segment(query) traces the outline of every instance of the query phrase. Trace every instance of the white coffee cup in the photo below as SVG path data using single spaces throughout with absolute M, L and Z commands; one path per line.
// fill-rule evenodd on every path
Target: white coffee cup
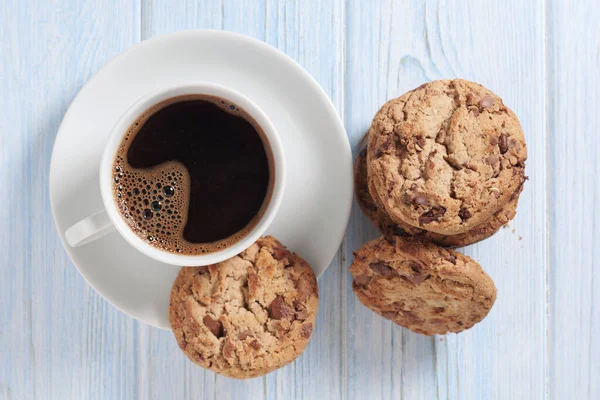
M 113 128 L 107 140 L 100 164 L 100 188 L 105 209 L 94 214 L 71 226 L 65 233 L 66 241 L 73 247 L 81 246 L 100 238 L 115 230 L 139 251 L 154 259 L 167 264 L 182 266 L 201 266 L 216 263 L 232 257 L 244 251 L 262 235 L 271 223 L 280 205 L 285 185 L 285 164 L 282 144 L 275 128 L 266 115 L 255 103 L 237 91 L 217 84 L 201 82 L 172 87 L 149 94 L 136 101 L 122 116 Z M 226 99 L 248 113 L 262 129 L 272 153 L 274 177 L 270 199 L 258 223 L 240 240 L 221 250 L 200 255 L 188 255 L 170 252 L 156 247 L 133 232 L 118 211 L 113 192 L 113 167 L 119 144 L 131 125 L 146 111 L 156 104 L 175 97 L 195 94 L 209 95 Z

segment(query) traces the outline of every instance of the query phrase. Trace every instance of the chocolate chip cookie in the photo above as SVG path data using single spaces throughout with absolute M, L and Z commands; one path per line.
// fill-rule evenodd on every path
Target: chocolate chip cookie
M 406 236 L 418 237 L 445 247 L 461 247 L 473 244 L 489 237 L 496 233 L 500 228 L 514 218 L 522 184 L 509 202 L 500 210 L 493 214 L 487 221 L 464 233 L 453 235 L 445 235 L 418 228 L 402 222 L 396 223 L 382 210 L 377 206 L 368 189 L 368 180 L 366 160 L 366 147 L 362 147 L 355 160 L 354 173 L 355 193 L 359 207 L 362 211 L 385 236 Z M 364 141 L 366 145 L 366 135 Z
M 291 362 L 303 352 L 312 333 L 318 306 L 318 290 L 316 278 L 309 265 L 297 255 L 289 251 L 272 236 L 260 239 L 244 252 L 223 262 L 203 267 L 183 267 L 177 276 L 171 294 L 169 316 L 172 329 L 179 346 L 194 363 L 223 375 L 237 379 L 257 377 L 266 374 Z
M 485 222 L 510 202 L 522 185 L 527 154 L 524 136 L 519 121 L 512 111 L 505 106 L 500 98 L 479 84 L 457 79 L 430 82 L 386 103 L 376 114 L 369 130 L 367 161 L 369 190 L 375 202 L 397 223 L 402 223 L 444 235 L 453 235 L 466 232 Z
M 425 335 L 442 334 L 449 332 L 459 332 L 472 327 L 486 316 L 496 300 L 496 289 L 492 280 L 474 260 L 459 253 L 420 240 L 397 237 L 387 238 L 383 237 L 364 244 L 354 255 L 355 257 L 350 269 L 353 279 L 353 291 L 361 302 L 370 309 L 401 326 Z

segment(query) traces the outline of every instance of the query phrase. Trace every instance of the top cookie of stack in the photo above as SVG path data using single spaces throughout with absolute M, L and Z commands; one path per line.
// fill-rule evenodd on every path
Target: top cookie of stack
M 367 155 L 368 189 L 376 205 L 389 216 L 392 221 L 443 235 L 457 235 L 468 231 L 488 221 L 520 193 L 524 180 L 525 161 L 527 157 L 524 135 L 517 117 L 505 106 L 500 98 L 481 85 L 462 79 L 435 81 L 422 85 L 398 98 L 388 101 L 377 113 L 369 130 Z

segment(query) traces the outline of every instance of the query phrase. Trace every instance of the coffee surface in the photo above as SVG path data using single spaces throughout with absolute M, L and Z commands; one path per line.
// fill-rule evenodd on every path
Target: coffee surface
M 258 222 L 270 197 L 271 186 L 270 151 L 263 143 L 264 135 L 253 119 L 237 106 L 223 99 L 212 97 L 187 96 L 168 100 L 150 109 L 135 122 L 123 139 L 115 159 L 114 172 L 114 196 L 122 215 L 136 233 L 156 246 L 168 251 L 190 254 L 199 254 L 220 250 L 242 239 Z

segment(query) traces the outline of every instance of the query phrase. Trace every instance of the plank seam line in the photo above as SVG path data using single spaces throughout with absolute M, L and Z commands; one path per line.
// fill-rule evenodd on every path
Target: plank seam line
M 544 386 L 545 392 L 544 397 L 549 400 L 550 394 L 550 384 L 549 380 L 550 370 L 550 309 L 550 282 L 551 260 L 550 252 L 552 239 L 549 223 L 551 220 L 551 209 L 550 173 L 549 175 L 551 157 L 550 134 L 552 123 L 549 110 L 550 105 L 549 101 L 550 89 L 549 85 L 550 65 L 548 56 L 550 47 L 548 29 L 550 16 L 548 6 L 548 0 L 541 0 L 542 11 L 541 15 L 544 44 L 542 48 L 543 71 L 544 99 L 543 107 L 545 114 L 545 129 L 546 171 L 545 192 L 546 190 L 546 219 L 544 223 L 544 227 L 546 235 L 545 263 L 546 267 L 545 275 L 545 328 L 546 352 L 544 374 Z
M 340 361 L 341 365 L 340 371 L 341 375 L 341 380 L 340 395 L 342 399 L 348 398 L 347 369 L 348 334 L 347 329 L 348 305 L 347 292 L 347 259 L 346 255 L 347 247 L 347 230 L 341 245 L 341 263 L 340 296 L 342 312 L 342 320 L 340 326 L 342 344 Z M 341 94 L 340 109 L 340 117 L 344 123 L 344 129 L 345 127 L 347 102 L 346 92 L 347 93 L 346 87 L 347 65 L 348 61 L 347 56 L 347 37 L 348 33 L 347 24 L 347 18 L 348 0 L 340 0 L 341 14 L 341 41 L 342 39 L 341 48 L 342 56 L 340 61 L 341 63 L 341 77 L 340 88 Z

